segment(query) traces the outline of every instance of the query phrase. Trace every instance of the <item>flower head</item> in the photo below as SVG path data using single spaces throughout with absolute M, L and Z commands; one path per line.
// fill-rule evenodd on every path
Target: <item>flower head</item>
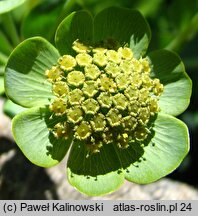
M 62 21 L 57 30 L 55 39 L 56 48 L 44 39 L 39 37 L 27 39 L 18 46 L 10 56 L 6 67 L 5 84 L 7 95 L 15 102 L 29 109 L 17 115 L 13 120 L 13 134 L 17 144 L 30 161 L 40 166 L 47 167 L 52 166 L 61 161 L 70 147 L 69 159 L 67 163 L 68 181 L 80 191 L 89 195 L 102 195 L 113 191 L 123 183 L 125 178 L 130 181 L 143 184 L 153 182 L 174 170 L 181 162 L 187 153 L 189 148 L 188 132 L 186 126 L 179 120 L 173 117 L 183 112 L 188 106 L 191 93 L 191 81 L 185 72 L 182 61 L 175 53 L 165 50 L 159 50 L 146 54 L 150 38 L 150 31 L 147 23 L 138 11 L 113 7 L 102 11 L 93 19 L 87 12 L 83 11 L 74 12 Z
M 148 59 L 142 57 L 138 58 L 133 57 L 133 51 L 127 47 L 120 47 L 116 50 L 110 50 L 104 47 L 102 51 L 95 52 L 102 47 L 88 46 L 78 40 L 78 47 L 85 48 L 83 51 L 76 48 L 76 41 L 74 41 L 72 47 L 76 51 L 76 55 L 72 56 L 67 55 L 68 61 L 71 59 L 77 63 L 69 73 L 62 71 L 61 76 L 53 81 L 47 77 L 52 84 L 57 88 L 52 88 L 52 92 L 56 97 L 50 106 L 53 107 L 61 99 L 61 103 L 58 107 L 50 110 L 65 116 L 65 123 L 70 122 L 74 123 L 70 127 L 72 128 L 76 140 L 84 140 L 86 146 L 88 151 L 93 151 L 90 153 L 99 153 L 103 145 L 111 143 L 121 148 L 125 148 L 129 147 L 130 140 L 137 141 L 142 141 L 147 138 L 148 134 L 151 133 L 150 121 L 151 117 L 157 114 L 160 109 L 157 102 L 161 93 L 163 93 L 163 86 L 158 79 L 152 79 L 150 76 L 151 67 Z M 110 142 L 100 136 L 101 130 L 107 131 L 113 135 Z M 105 59 L 105 64 L 92 60 L 96 54 L 100 54 L 101 59 Z M 57 138 L 60 128 L 57 125 L 53 130 Z M 67 105 L 69 112 L 65 113 L 64 107 Z M 57 66 L 47 69 L 46 72 L 58 66 L 59 60 Z M 151 105 L 155 101 L 155 108 Z M 123 67 L 127 60 L 127 66 Z M 56 93 L 59 86 L 59 94 Z M 90 149 L 90 145 L 96 146 Z M 76 70 L 80 67 L 80 71 Z M 100 143 L 99 147 L 96 143 Z M 90 144 L 90 139 L 93 141 Z M 62 95 L 65 96 L 63 100 Z M 64 100 L 64 106 L 62 104 Z

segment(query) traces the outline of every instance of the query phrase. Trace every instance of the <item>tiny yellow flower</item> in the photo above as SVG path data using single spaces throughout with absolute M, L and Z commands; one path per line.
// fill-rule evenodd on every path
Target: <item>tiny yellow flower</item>
M 149 108 L 145 107 L 141 107 L 139 110 L 138 117 L 138 121 L 139 121 L 141 125 L 145 125 L 149 122 L 150 116 L 150 112 Z
M 153 91 L 155 95 L 160 96 L 162 93 L 164 89 L 162 84 L 161 84 L 159 79 L 154 79 L 153 81 L 154 89 L 153 87 L 154 90 Z
M 75 106 L 71 108 L 70 108 L 67 113 L 67 117 L 68 121 L 75 124 L 76 123 L 80 122 L 83 118 L 83 112 L 79 106 Z
M 95 99 L 91 98 L 90 98 L 86 100 L 82 103 L 82 107 L 86 114 L 92 114 L 92 115 L 96 114 L 100 107 L 98 103 Z
M 79 66 L 86 66 L 91 64 L 92 62 L 92 58 L 89 54 L 85 53 L 80 53 L 76 56 L 76 60 Z
M 114 103 L 116 108 L 119 110 L 125 110 L 127 108 L 128 104 L 128 100 L 127 99 L 123 94 L 119 93 L 113 96 L 113 103 Z
M 81 71 L 75 71 L 77 70 L 70 72 L 67 77 L 67 81 L 69 84 L 77 87 L 83 84 L 85 80 L 85 76 L 84 75 Z
M 121 72 L 121 71 L 120 67 L 116 64 L 112 62 L 109 62 L 105 68 L 105 72 L 114 78 L 120 74 Z
M 130 79 L 129 78 L 127 74 L 121 73 L 116 77 L 115 81 L 116 79 L 116 83 L 119 90 L 122 90 L 127 88 L 129 84 Z
M 89 97 L 93 97 L 98 91 L 97 86 L 95 82 L 96 81 L 89 80 L 91 81 L 87 81 L 85 82 L 83 87 L 82 90 L 85 95 Z
M 70 91 L 68 95 L 68 100 L 71 105 L 77 105 L 81 103 L 84 99 L 83 92 L 79 89 L 75 89 L 71 91 Z
M 141 106 L 141 104 L 136 100 L 131 100 L 128 105 L 128 109 L 130 114 L 133 116 L 137 116 L 138 113 Z
M 70 71 L 76 66 L 76 62 L 75 58 L 71 57 L 73 56 L 67 55 L 63 55 L 63 56 L 59 58 L 58 62 L 60 66 L 61 69 L 63 70 Z
M 98 81 L 99 88 L 103 91 L 115 92 L 116 90 L 116 85 L 114 81 L 112 81 L 114 80 L 110 78 L 103 74 L 97 81 Z
M 75 128 L 76 132 L 75 131 L 75 135 L 78 139 L 83 140 L 87 139 L 91 134 L 91 126 L 87 123 L 89 122 L 84 121 L 82 122 L 81 123 L 81 124 Z
M 143 68 L 143 67 L 140 61 L 136 59 L 132 59 L 133 67 L 133 71 L 138 72 L 138 73 L 142 72 Z
M 101 67 L 102 67 L 106 66 L 108 61 L 106 55 L 103 54 L 105 53 L 98 52 L 94 54 L 93 57 L 93 62 L 97 65 Z
M 58 81 L 62 79 L 63 72 L 59 67 L 55 66 L 54 65 L 51 69 L 47 70 L 46 70 L 45 74 L 48 78 L 48 81 L 53 82 Z
M 57 115 L 61 115 L 66 112 L 67 108 L 67 102 L 64 100 L 60 98 L 56 98 L 58 99 L 55 99 L 49 107 L 51 111 L 55 113 Z
M 143 127 L 138 127 L 140 128 L 136 128 L 136 130 L 134 134 L 136 139 L 140 141 L 145 140 L 147 137 L 149 133 L 149 130 L 147 128 Z
M 118 49 L 118 53 L 123 59 L 130 60 L 133 58 L 133 53 L 131 49 L 127 47 L 121 47 Z
M 114 50 L 107 50 L 106 54 L 109 61 L 113 62 L 117 64 L 119 64 L 121 62 L 121 58 L 119 54 L 119 53 Z
M 134 116 L 128 115 L 129 116 L 125 116 L 122 120 L 123 121 L 121 121 L 123 126 L 125 129 L 125 131 L 130 131 L 134 130 L 138 123 L 136 118 Z
M 129 85 L 131 86 L 128 86 L 124 92 L 126 96 L 129 100 L 133 100 L 138 98 L 139 94 L 139 93 L 138 89 L 133 87 L 134 86 Z
M 121 148 L 125 149 L 129 147 L 129 137 L 127 133 L 120 133 L 119 135 L 118 133 L 117 140 L 119 149 L 120 148 Z
M 143 67 L 143 71 L 146 73 L 150 73 L 151 70 L 150 65 L 150 64 L 147 58 L 142 58 L 141 60 L 140 58 L 140 63 L 141 63 Z
M 85 67 L 84 69 L 86 78 L 94 80 L 97 78 L 98 78 L 98 77 L 101 73 L 101 72 L 97 66 L 93 64 L 90 64 L 86 66 Z
M 54 127 L 55 131 L 54 129 L 53 133 L 56 138 L 63 138 L 67 139 L 68 138 L 71 131 L 70 127 L 69 126 L 66 122 L 62 122 L 64 123 L 57 123 Z
M 102 114 L 100 113 L 96 115 L 91 122 L 92 127 L 95 132 L 103 131 L 105 129 L 106 123 L 105 116 Z
M 121 60 L 120 67 L 121 71 L 125 73 L 126 74 L 130 75 L 132 73 L 133 69 L 133 63 L 132 65 L 131 61 L 127 60 L 123 60 L 122 62 Z
M 57 96 L 65 96 L 69 93 L 69 89 L 68 85 L 64 82 L 62 81 L 58 81 L 60 82 L 56 82 L 53 86 L 53 93 Z
M 107 119 L 110 125 L 113 127 L 120 125 L 122 117 L 122 116 L 116 108 L 112 108 L 107 114 Z
M 100 93 L 99 97 L 97 99 L 101 106 L 101 107 L 106 108 L 110 108 L 112 104 L 111 94 L 110 96 L 110 94 L 106 92 L 101 92 L 103 93 Z
M 151 98 L 149 102 L 149 107 L 151 115 L 154 115 L 157 111 L 158 113 L 159 109 L 158 102 L 156 98 Z

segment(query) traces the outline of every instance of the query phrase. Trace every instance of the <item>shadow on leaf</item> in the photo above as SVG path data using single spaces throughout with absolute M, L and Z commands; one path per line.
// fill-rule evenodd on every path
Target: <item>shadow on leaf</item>
M 44 107 L 46 108 L 40 108 L 40 118 L 44 120 L 47 128 L 48 128 L 49 132 L 48 134 L 48 138 L 50 145 L 47 146 L 47 155 L 52 157 L 52 159 L 60 161 L 63 159 L 70 146 L 73 139 L 73 137 L 71 134 L 68 139 L 62 138 L 57 139 L 53 134 L 51 130 L 56 124 L 60 122 L 65 120 L 65 118 L 64 117 L 56 116 L 52 116 L 51 112 L 50 112 L 48 107 Z
M 129 147 L 125 149 L 118 148 L 116 144 L 104 144 L 99 153 L 93 154 L 87 156 L 87 150 L 84 143 L 80 142 L 75 142 L 72 146 L 67 165 L 73 174 L 81 175 L 89 177 L 89 176 L 93 177 L 97 177 L 99 175 L 104 175 L 108 173 L 116 171 L 120 174 L 123 169 L 127 169 L 130 165 L 138 161 L 144 160 L 146 159 L 142 157 L 144 153 L 144 146 L 147 146 L 148 144 L 152 144 L 151 141 L 155 134 L 152 130 L 147 139 L 142 142 L 137 142 L 131 143 Z

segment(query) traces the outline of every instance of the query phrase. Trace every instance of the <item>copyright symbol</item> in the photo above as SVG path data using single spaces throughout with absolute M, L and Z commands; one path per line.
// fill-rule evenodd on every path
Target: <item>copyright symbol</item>
M 16 204 L 15 203 L 11 204 L 9 204 L 5 203 L 3 207 L 3 209 L 5 213 L 10 212 L 11 212 L 15 213 L 16 211 Z

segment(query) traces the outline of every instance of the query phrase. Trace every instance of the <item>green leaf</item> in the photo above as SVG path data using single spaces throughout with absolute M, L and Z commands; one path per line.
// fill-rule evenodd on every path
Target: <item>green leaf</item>
M 125 177 L 128 180 L 136 183 L 143 184 L 150 183 L 157 180 L 166 175 L 170 173 L 177 168 L 184 158 L 188 152 L 189 148 L 189 137 L 188 130 L 185 124 L 181 121 L 172 116 L 165 114 L 160 113 L 155 122 L 154 130 L 155 134 L 151 141 L 148 145 L 144 147 L 144 153 L 142 156 L 141 160 L 137 161 L 127 168 L 127 171 Z
M 26 157 L 33 163 L 39 166 L 46 167 L 50 167 L 55 165 L 61 161 L 67 152 L 72 140 L 72 136 L 68 140 L 62 139 L 56 139 L 49 130 L 53 126 L 60 121 L 60 116 L 52 119 L 50 118 L 51 114 L 47 108 L 34 107 L 23 112 L 15 116 L 12 122 L 12 129 L 14 138 L 17 144 Z
M 27 109 L 25 108 L 20 106 L 14 103 L 10 100 L 9 99 L 5 101 L 3 108 L 4 113 L 11 118 L 12 118 L 19 113 L 20 113 L 25 110 Z
M 187 74 L 186 74 L 184 66 L 180 58 L 174 53 L 170 51 L 166 50 L 158 50 L 152 52 L 148 55 L 152 63 L 153 67 L 151 75 L 153 77 L 159 78 L 161 83 L 164 85 L 164 93 L 160 96 L 159 105 L 162 112 L 172 115 L 178 115 L 182 113 L 188 106 L 190 102 L 190 100 L 192 85 L 191 81 Z
M 0 76 L 0 95 L 4 93 L 4 81 L 3 76 Z
M 141 14 L 137 11 L 124 8 L 110 7 L 97 14 L 94 20 L 94 41 L 99 42 L 108 39 L 113 39 L 117 41 L 122 45 L 128 43 L 133 51 L 135 56 L 137 58 L 144 54 L 147 49 L 151 36 L 150 29 L 146 21 Z
M 118 170 L 121 168 L 120 163 L 114 150 L 112 145 L 105 145 L 101 148 L 101 152 L 87 156 L 87 151 L 85 148 L 85 144 L 77 142 L 73 144 L 69 157 L 67 167 L 68 175 L 68 179 L 71 185 L 75 187 L 81 192 L 91 196 L 95 196 L 102 195 L 109 193 L 117 189 L 123 183 L 124 179 L 124 173 Z
M 76 53 L 72 49 L 72 44 L 75 40 L 79 39 L 81 42 L 90 44 L 92 42 L 93 34 L 93 23 L 91 15 L 88 12 L 84 11 L 77 11 L 79 12 L 74 12 L 72 13 L 63 20 L 57 29 L 55 39 L 56 45 L 61 55 L 66 54 L 71 54 Z
M 56 63 L 59 56 L 58 51 L 48 42 L 44 39 L 39 37 L 35 37 L 26 40 L 19 45 L 12 53 L 8 60 L 5 72 L 5 87 L 7 96 L 14 102 L 22 106 L 27 107 L 40 106 L 38 105 L 48 104 L 50 99 L 54 97 L 51 90 L 51 84 L 47 80 L 45 74 L 46 69 L 50 69 Z
M 4 1 L 0 1 L 0 14 L 7 12 L 8 12 L 24 3 L 26 0 L 16 0 L 18 1 L 14 0 L 2 0 Z

